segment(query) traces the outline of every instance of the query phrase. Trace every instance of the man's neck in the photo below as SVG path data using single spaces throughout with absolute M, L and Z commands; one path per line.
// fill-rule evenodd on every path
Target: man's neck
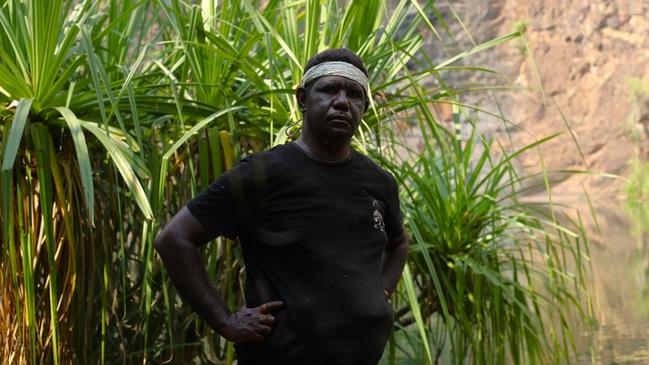
M 323 162 L 341 162 L 346 160 L 350 157 L 351 151 L 350 142 L 348 141 L 341 144 L 323 143 L 309 136 L 309 135 L 305 133 L 300 136 L 295 142 L 305 153 L 315 160 Z

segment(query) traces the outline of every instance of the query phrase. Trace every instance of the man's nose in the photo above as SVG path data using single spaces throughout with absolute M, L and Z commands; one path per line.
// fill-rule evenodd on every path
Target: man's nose
M 349 110 L 349 100 L 347 94 L 344 90 L 339 90 L 334 96 L 333 105 L 335 109 Z

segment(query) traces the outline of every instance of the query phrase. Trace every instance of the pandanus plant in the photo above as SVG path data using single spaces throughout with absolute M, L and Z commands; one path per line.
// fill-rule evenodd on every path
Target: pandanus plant
M 3 331 L 1 357 L 9 362 L 56 363 L 94 353 L 104 354 L 104 347 L 96 348 L 92 338 L 98 334 L 104 335 L 113 299 L 109 273 L 114 262 L 126 265 L 124 250 L 120 251 L 120 259 L 113 257 L 115 232 L 108 229 L 112 195 L 123 187 L 143 217 L 150 220 L 153 211 L 144 184 L 150 177 L 150 171 L 141 152 L 144 147 L 141 129 L 137 126 L 138 112 L 129 78 L 135 70 L 124 69 L 131 52 L 137 52 L 147 32 L 135 26 L 150 16 L 145 2 L 128 1 L 103 3 L 88 1 L 37 0 L 33 1 L 3 1 L 0 6 L 0 100 L 3 104 L 1 157 L 2 259 L 3 314 L 0 323 Z M 97 181 L 110 184 L 110 189 L 97 188 Z M 111 238 L 97 232 L 111 232 Z

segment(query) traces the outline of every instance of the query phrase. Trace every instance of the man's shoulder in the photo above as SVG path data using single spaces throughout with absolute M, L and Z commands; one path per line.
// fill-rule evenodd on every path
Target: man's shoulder
M 257 183 L 262 181 L 266 184 L 277 179 L 282 179 L 282 172 L 287 171 L 287 167 L 292 159 L 292 152 L 288 145 L 277 145 L 266 150 L 253 153 L 246 156 L 239 160 L 232 169 L 227 172 L 230 174 L 235 174 L 241 176 L 244 180 L 253 177 Z
M 250 162 L 257 164 L 262 164 L 266 167 L 278 167 L 275 165 L 281 164 L 285 161 L 287 157 L 290 153 L 290 149 L 288 144 L 283 144 L 274 146 L 266 150 L 253 153 L 241 159 L 241 161 Z
M 356 155 L 360 165 L 367 173 L 372 174 L 379 178 L 390 180 L 391 182 L 395 181 L 393 174 L 388 170 L 375 161 L 376 160 L 367 155 L 355 150 L 354 152 Z
M 288 155 L 292 152 L 290 143 L 284 143 L 286 144 L 281 144 L 273 146 L 271 148 L 259 153 L 261 154 L 275 158 L 282 158 Z

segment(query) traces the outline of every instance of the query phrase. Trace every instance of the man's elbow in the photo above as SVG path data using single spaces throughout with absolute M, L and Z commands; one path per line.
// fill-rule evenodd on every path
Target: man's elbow
M 401 234 L 402 235 L 396 237 L 389 241 L 386 247 L 387 252 L 388 251 L 392 251 L 407 252 L 409 247 L 409 238 L 405 231 Z
M 162 258 L 166 257 L 173 249 L 174 244 L 175 240 L 174 241 L 173 236 L 169 231 L 166 226 L 158 235 L 155 240 L 153 244 L 155 249 Z
M 401 252 L 402 255 L 407 256 L 409 249 L 409 238 L 406 236 L 405 238 L 401 240 L 399 244 L 397 249 Z
M 401 249 L 403 250 L 407 250 L 409 246 L 409 238 L 406 231 L 404 230 L 402 233 L 396 240 L 397 241 L 395 245 Z

